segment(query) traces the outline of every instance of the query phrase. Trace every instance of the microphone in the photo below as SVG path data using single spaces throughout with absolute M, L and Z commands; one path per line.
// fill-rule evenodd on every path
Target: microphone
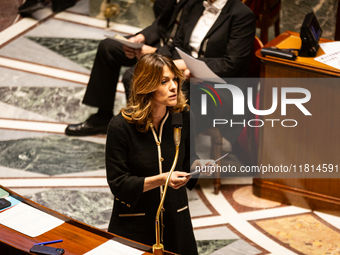
M 176 151 L 174 159 L 173 164 L 167 176 L 167 177 L 159 206 L 156 215 L 155 225 L 156 237 L 156 244 L 153 245 L 153 255 L 163 255 L 164 253 L 164 248 L 163 244 L 161 244 L 160 236 L 161 236 L 160 226 L 161 224 L 159 219 L 161 214 L 164 209 L 163 206 L 168 186 L 169 180 L 176 166 L 179 154 L 179 147 L 181 139 L 181 129 L 183 125 L 182 114 L 180 113 L 173 113 L 172 116 L 172 125 L 174 129 L 174 142 L 176 147 Z M 162 228 L 163 230 L 163 225 Z
M 173 113 L 172 116 L 172 124 L 173 128 L 182 128 L 183 124 L 182 114 L 180 113 Z
M 172 125 L 174 129 L 174 142 L 176 146 L 179 146 L 181 138 L 181 129 L 183 125 L 182 113 L 173 113 L 172 116 Z

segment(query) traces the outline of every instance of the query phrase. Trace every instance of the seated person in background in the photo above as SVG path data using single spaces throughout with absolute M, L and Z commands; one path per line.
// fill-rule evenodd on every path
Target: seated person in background
M 186 70 L 186 74 L 189 74 L 185 64 L 175 49 L 176 46 L 188 54 L 206 63 L 209 68 L 217 75 L 223 78 L 230 77 L 248 77 L 249 63 L 252 51 L 252 47 L 255 36 L 256 28 L 255 16 L 249 8 L 239 0 L 210 0 L 206 1 L 198 0 L 189 2 L 183 14 L 184 18 L 182 21 L 172 45 L 168 45 L 160 49 L 159 52 L 169 55 L 176 60 L 175 63 L 181 70 Z
M 155 229 L 155 219 L 162 192 L 162 187 L 165 183 L 167 175 L 171 168 L 175 155 L 175 148 L 172 123 L 172 113 L 181 112 L 183 119 L 183 126 L 181 130 L 181 140 L 176 168 L 171 177 L 166 195 L 161 223 L 161 235 L 165 249 L 179 254 L 192 255 L 198 254 L 192 227 L 186 188 L 193 189 L 197 181 L 197 178 L 190 178 L 190 171 L 214 162 L 210 160 L 199 160 L 195 152 L 190 150 L 190 116 L 185 98 L 181 91 L 181 87 L 184 77 L 169 57 L 157 53 L 153 53 L 142 56 L 136 66 L 134 73 L 130 100 L 126 108 L 123 108 L 117 116 L 113 117 L 109 125 L 106 146 L 106 167 L 108 184 L 115 198 L 113 210 L 108 230 L 113 233 L 148 245 L 156 244 Z
M 158 52 L 171 56 L 178 68 L 183 71 L 188 79 L 190 76 L 190 72 L 174 47 L 179 48 L 188 54 L 206 63 L 209 68 L 217 75 L 223 78 L 247 77 L 248 75 L 253 43 L 255 37 L 256 27 L 255 15 L 248 7 L 239 0 L 210 0 L 206 1 L 198 0 L 193 0 L 188 3 L 183 11 L 181 22 L 172 44 L 168 44 L 158 50 Z M 221 133 L 230 143 L 234 144 L 243 128 L 243 125 L 235 125 L 232 127 L 223 127 Z M 222 98 L 223 102 L 223 106 L 218 109 L 222 112 L 225 119 L 233 118 L 232 113 L 232 100 L 231 95 L 226 98 Z M 209 122 L 203 121 L 203 123 L 197 123 L 197 134 L 203 132 Z M 240 88 L 244 93 L 248 84 L 242 84 Z M 186 82 L 184 90 L 188 92 L 190 88 Z M 215 118 L 213 115 L 208 113 L 209 117 Z M 191 105 L 197 102 L 190 102 Z M 196 118 L 197 121 L 202 118 Z
M 121 66 L 134 66 L 137 61 L 136 53 L 139 57 L 144 54 L 149 53 L 150 48 L 152 53 L 159 47 L 171 42 L 177 31 L 178 21 L 181 15 L 182 9 L 188 0 L 180 0 L 177 4 L 177 0 L 168 0 L 163 12 L 151 25 L 133 37 L 129 38 L 130 41 L 138 43 L 145 43 L 142 50 L 136 51 L 128 47 L 124 46 L 120 43 L 110 39 L 106 39 L 100 42 L 85 95 L 82 103 L 91 106 L 99 108 L 97 113 L 89 117 L 85 122 L 78 124 L 68 125 L 65 131 L 66 135 L 82 136 L 98 134 L 106 134 L 108 124 L 112 117 L 117 85 L 119 77 Z M 129 97 L 130 85 L 130 77 L 126 83 L 123 80 L 127 100 Z M 131 77 L 133 72 L 128 70 L 126 74 Z
M 209 68 L 217 75 L 222 78 L 231 78 L 247 77 L 249 70 L 253 44 L 256 30 L 256 25 L 255 16 L 249 8 L 239 0 L 209 0 L 207 1 L 197 0 L 188 3 L 183 14 L 183 18 L 174 39 L 173 44 L 162 47 L 158 52 L 172 56 L 176 65 L 179 69 L 184 71 L 185 75 L 189 78 L 190 72 L 174 47 L 179 48 L 188 54 L 206 63 Z M 230 143 L 234 144 L 243 128 L 243 125 L 235 125 L 232 127 L 223 127 L 221 133 Z M 218 114 L 229 120 L 234 117 L 232 114 L 232 99 L 231 94 L 227 94 L 226 98 L 222 98 L 223 103 L 223 107 L 219 107 L 217 111 L 222 111 Z M 204 123 L 196 123 L 197 134 L 203 132 L 207 126 L 208 122 L 202 120 Z M 247 88 L 247 84 L 241 84 L 240 88 L 244 93 Z M 190 102 L 192 107 L 197 109 L 196 105 L 201 102 Z M 190 92 L 190 88 L 187 82 L 185 90 Z M 208 117 L 213 118 L 215 117 L 208 112 Z M 197 121 L 202 118 L 196 118 Z
M 177 67 L 184 72 L 189 79 L 190 72 L 174 47 L 179 48 L 188 54 L 206 63 L 209 68 L 217 75 L 223 78 L 232 77 L 248 77 L 249 67 L 256 30 L 256 25 L 255 16 L 249 8 L 239 0 L 210 0 L 206 1 L 200 0 L 190 0 L 183 11 L 182 18 L 177 33 L 172 42 L 165 45 L 159 49 L 148 47 L 148 52 L 158 52 L 172 57 Z M 134 51 L 138 58 L 138 51 Z M 142 48 L 141 54 L 144 53 Z

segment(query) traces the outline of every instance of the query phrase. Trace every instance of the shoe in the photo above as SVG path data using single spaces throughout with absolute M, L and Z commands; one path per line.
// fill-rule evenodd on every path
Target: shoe
M 26 0 L 24 4 L 23 4 L 18 8 L 18 12 L 21 14 L 30 14 L 40 9 L 42 9 L 46 7 L 46 4 L 44 0 Z
M 111 119 L 103 119 L 98 117 L 98 115 L 94 114 L 89 117 L 86 121 L 78 124 L 72 124 L 67 126 L 65 130 L 65 134 L 71 136 L 85 136 L 101 134 L 107 134 L 107 131 L 108 125 Z
M 52 11 L 58 13 L 56 12 L 61 12 L 75 5 L 77 1 L 78 0 L 60 0 L 58 1 L 52 1 Z

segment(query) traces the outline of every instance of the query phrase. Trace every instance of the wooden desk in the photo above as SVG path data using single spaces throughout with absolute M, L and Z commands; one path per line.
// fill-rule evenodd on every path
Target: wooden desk
M 140 250 L 145 251 L 144 255 L 148 255 L 152 254 L 152 247 L 135 242 L 98 229 L 75 220 L 45 207 L 23 197 L 5 188 L 0 185 L 1 188 L 7 190 L 11 195 L 22 202 L 62 220 L 65 222 L 59 226 L 41 235 L 33 238 L 18 232 L 0 224 L 0 255 L 10 255 L 33 254 L 29 252 L 34 243 L 35 243 L 53 240 L 63 239 L 63 242 L 50 245 L 53 247 L 65 249 L 65 255 L 78 255 L 83 254 L 93 249 L 111 239 L 126 245 Z M 175 253 L 165 252 L 168 255 Z M 111 254 L 115 254 L 113 250 Z
M 260 59 L 262 63 L 261 72 L 261 77 L 268 78 L 290 78 L 294 77 L 299 78 L 317 78 L 340 77 L 340 70 L 319 62 L 310 57 L 299 57 L 294 61 L 277 58 L 269 56 L 263 57 L 259 49 L 256 53 L 256 56 Z M 281 49 L 287 49 L 291 48 L 298 49 L 301 47 L 301 41 L 299 33 L 294 32 L 286 31 L 263 47 L 268 47 L 275 46 Z M 324 53 L 320 46 L 317 53 L 317 57 L 323 55 Z M 330 42 L 332 41 L 321 38 L 319 43 Z
M 319 86 L 317 79 L 311 79 L 306 88 L 311 92 L 311 100 L 304 105 L 312 114 L 312 116 L 306 116 L 295 106 L 287 106 L 287 116 L 281 116 L 279 109 L 265 118 L 272 119 L 294 119 L 298 121 L 298 125 L 293 128 L 285 128 L 280 125 L 274 127 L 266 126 L 259 129 L 259 144 L 258 165 L 302 165 L 307 164 L 311 165 L 328 164 L 340 165 L 340 113 L 340 79 L 329 79 L 329 83 Z M 255 178 L 253 182 L 253 193 L 259 197 L 316 210 L 331 211 L 340 209 L 340 193 L 337 189 L 340 185 L 340 179 L 325 179 L 321 173 L 319 179 L 301 179 L 285 178 L 277 179 Z M 299 57 L 294 61 L 287 60 L 271 57 L 263 57 L 258 50 L 255 55 L 261 60 L 261 77 L 267 78 L 340 78 L 340 70 L 334 68 L 318 62 L 311 58 Z M 298 79 L 292 79 L 289 83 L 283 84 L 282 79 L 276 79 L 276 82 L 267 82 L 261 83 L 260 100 L 261 109 L 270 109 L 272 102 L 272 88 L 277 87 L 280 95 L 280 87 L 303 87 Z M 275 46 L 282 48 L 300 48 L 301 41 L 298 33 L 290 32 L 285 32 L 269 43 L 264 47 Z M 320 48 L 317 56 L 325 54 Z M 320 43 L 330 41 L 321 38 Z M 340 172 L 336 175 L 340 178 Z M 280 109 L 280 98 L 278 106 Z

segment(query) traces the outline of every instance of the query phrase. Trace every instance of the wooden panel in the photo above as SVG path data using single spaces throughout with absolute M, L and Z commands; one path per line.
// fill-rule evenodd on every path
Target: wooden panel
M 260 129 L 259 138 L 259 145 L 258 164 L 277 166 L 281 165 L 302 165 L 307 164 L 311 165 L 328 164 L 339 165 L 340 145 L 340 133 L 337 128 L 340 124 L 340 117 L 338 113 L 340 106 L 340 83 L 338 79 L 329 79 L 327 83 L 322 84 L 316 79 L 308 79 L 308 85 L 302 83 L 302 79 L 290 79 L 288 83 L 286 79 L 277 79 L 270 81 L 266 79 L 261 85 L 261 109 L 269 109 L 272 103 L 272 88 L 277 87 L 279 92 L 281 87 L 304 87 L 310 91 L 312 97 L 310 101 L 304 105 L 313 116 L 305 116 L 295 105 L 287 106 L 287 115 L 289 119 L 294 119 L 298 121 L 298 125 L 293 128 L 287 128 L 277 125 L 273 127 L 266 125 Z M 338 190 L 340 179 L 325 179 L 325 173 L 320 173 L 317 179 L 295 179 L 291 178 L 271 179 L 254 179 L 253 190 L 254 194 L 260 197 L 286 203 L 313 209 L 332 211 L 340 209 L 340 194 Z M 292 61 L 269 57 L 263 57 L 258 50 L 257 55 L 263 64 L 261 68 L 261 77 L 268 78 L 340 78 L 340 71 L 316 61 L 312 58 L 297 58 L 297 61 Z M 298 48 L 299 37 L 297 33 L 285 32 L 264 47 L 274 46 Z M 269 119 L 285 119 L 279 110 L 265 118 Z M 296 98 L 298 94 L 291 97 Z
M 261 140 L 262 144 L 259 150 L 259 164 L 263 163 L 275 165 L 286 164 L 284 165 L 318 164 L 322 164 L 326 163 L 335 165 L 339 163 L 340 147 L 340 133 L 336 127 L 340 127 L 340 117 L 337 117 L 337 109 L 340 109 L 340 100 L 338 99 L 340 94 L 340 86 L 337 82 L 337 79 L 330 79 L 328 84 L 319 84 L 318 79 L 308 79 L 308 89 L 311 93 L 312 97 L 310 101 L 304 104 L 308 111 L 312 112 L 312 116 L 306 116 L 294 105 L 287 105 L 287 117 L 281 116 L 281 112 L 277 110 L 272 114 L 264 118 L 269 119 L 278 119 L 282 120 L 286 118 L 295 119 L 298 123 L 296 127 L 292 128 L 284 127 L 277 122 L 274 126 L 266 125 L 262 126 Z M 270 80 L 263 85 L 267 88 L 263 90 L 261 103 L 263 104 L 262 109 L 269 109 L 272 103 L 272 88 L 277 87 L 279 92 L 281 87 L 306 87 L 305 84 L 301 83 L 302 79 L 290 79 L 288 84 L 287 79 L 280 79 Z M 295 95 L 295 99 L 299 96 Z M 293 92 L 292 97 L 294 98 Z
M 324 194 L 310 191 L 311 187 L 319 186 L 324 188 L 325 190 L 329 190 L 329 186 L 337 187 L 339 184 L 339 179 L 305 179 L 253 179 L 253 194 L 259 197 L 274 201 L 280 202 L 285 204 L 289 204 L 312 210 L 317 210 L 340 216 L 340 203 L 339 198 L 325 195 Z M 296 187 L 302 187 L 300 189 Z

